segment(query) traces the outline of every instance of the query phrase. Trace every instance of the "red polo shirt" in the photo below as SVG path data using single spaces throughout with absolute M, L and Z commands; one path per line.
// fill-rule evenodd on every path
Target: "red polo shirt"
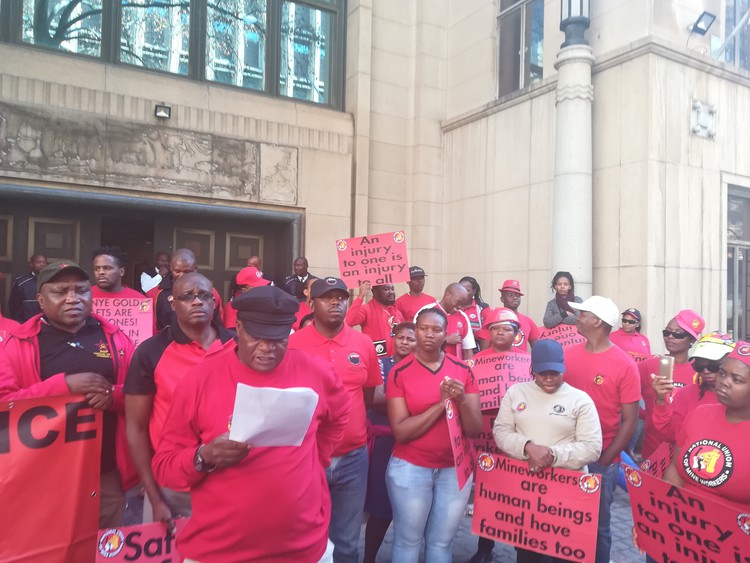
M 371 339 L 365 335 L 344 324 L 341 331 L 332 339 L 328 339 L 319 333 L 313 323 L 291 335 L 289 341 L 288 348 L 302 350 L 322 358 L 330 363 L 351 399 L 351 409 L 348 423 L 344 431 L 344 437 L 333 453 L 334 457 L 342 456 L 366 444 L 366 411 L 364 401 L 363 389 L 378 386 L 383 384 L 379 363 Z
M 473 333 L 470 328 L 470 323 L 467 315 L 462 311 L 456 308 L 451 314 L 447 314 L 437 301 L 421 308 L 423 309 L 432 308 L 437 308 L 444 312 L 447 316 L 448 322 L 447 324 L 446 335 L 459 334 L 462 341 L 455 345 L 445 345 L 445 352 L 459 359 L 463 359 L 462 350 L 466 349 L 471 350 L 476 347 L 476 342 Z
M 395 352 L 395 346 L 393 336 L 393 328 L 404 320 L 402 313 L 394 306 L 385 306 L 373 299 L 364 305 L 362 297 L 357 297 L 352 303 L 346 316 L 346 323 L 352 326 L 361 325 L 362 332 L 372 339 L 378 357 L 392 356 Z
M 425 293 L 415 297 L 409 293 L 407 293 L 398 298 L 395 303 L 396 308 L 401 312 L 403 317 L 406 321 L 413 322 L 418 311 L 425 306 L 436 302 L 435 298 Z
M 647 337 L 639 332 L 627 333 L 621 328 L 610 333 L 610 340 L 616 345 L 625 351 L 643 355 L 651 355 L 650 343 Z

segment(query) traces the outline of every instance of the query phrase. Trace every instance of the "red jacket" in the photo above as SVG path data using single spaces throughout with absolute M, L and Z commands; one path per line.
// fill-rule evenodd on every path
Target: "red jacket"
M 56 374 L 44 381 L 40 380 L 40 356 L 37 336 L 41 329 L 41 314 L 33 317 L 11 333 L 0 353 L 0 400 L 4 401 L 70 394 L 63 373 Z M 119 329 L 98 315 L 92 314 L 92 318 L 99 322 L 111 349 L 115 352 L 112 356 L 116 378 L 116 383 L 113 388 L 114 408 L 118 414 L 118 421 L 116 433 L 116 457 L 124 491 L 138 482 L 137 474 L 129 454 L 125 430 L 125 419 L 123 385 L 134 350 L 133 342 Z

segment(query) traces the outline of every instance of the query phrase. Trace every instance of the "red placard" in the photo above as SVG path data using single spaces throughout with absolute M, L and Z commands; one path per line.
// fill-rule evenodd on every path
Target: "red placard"
M 176 519 L 174 533 L 164 523 L 160 522 L 99 530 L 97 541 L 96 558 L 97 563 L 125 561 L 151 561 L 161 563 L 177 562 L 182 560 L 175 546 L 175 537 L 180 532 L 187 522 L 187 518 Z
M 750 514 L 741 512 L 714 497 L 676 487 L 637 469 L 624 467 L 639 548 L 658 561 L 667 563 L 688 561 L 750 563 Z
M 540 339 L 551 339 L 559 342 L 563 349 L 567 349 L 582 343 L 587 342 L 585 338 L 579 334 L 576 325 L 560 324 L 555 327 L 550 329 L 543 329 L 540 335 Z
M 460 420 L 460 415 L 458 407 L 452 399 L 446 399 L 445 404 L 446 416 L 454 459 L 456 469 L 459 488 L 463 488 L 473 473 L 476 465 L 476 454 L 472 440 L 467 439 L 464 435 Z
M 152 300 L 144 297 L 143 299 L 131 298 L 93 298 L 93 313 L 101 316 L 114 325 L 118 327 L 131 339 L 136 347 L 142 342 L 153 335 L 154 324 L 153 317 L 153 304 Z
M 495 416 L 484 413 L 482 415 L 482 429 L 478 437 L 473 439 L 475 450 L 479 453 L 484 452 L 501 455 L 503 452 L 498 448 L 493 436 L 493 427 Z
M 515 383 L 531 380 L 530 366 L 531 357 L 528 353 L 517 351 L 509 351 L 476 358 L 469 360 L 472 371 L 477 381 L 480 391 L 480 407 L 482 411 L 490 410 L 499 408 L 502 398 L 509 387 Z
M 660 479 L 662 478 L 670 464 L 674 454 L 674 443 L 670 442 L 663 442 L 651 455 L 650 457 L 642 462 L 640 468 L 642 471 Z
M 403 231 L 396 231 L 387 233 L 337 240 L 336 245 L 341 277 L 346 284 L 348 288 L 357 288 L 362 282 L 369 281 L 373 285 L 391 284 L 399 282 L 406 282 L 410 280 L 405 235 Z
M 0 403 L 0 496 L 2 503 L 0 514 L 0 561 L 49 562 L 75 563 L 92 560 L 96 544 L 99 512 L 101 431 L 102 419 L 101 412 L 91 408 L 82 396 L 65 395 Z
M 601 476 L 556 468 L 546 468 L 540 472 L 532 473 L 527 463 L 503 456 L 483 453 L 478 457 L 472 525 L 472 533 L 513 545 L 523 549 L 574 561 L 593 561 L 595 556 Z

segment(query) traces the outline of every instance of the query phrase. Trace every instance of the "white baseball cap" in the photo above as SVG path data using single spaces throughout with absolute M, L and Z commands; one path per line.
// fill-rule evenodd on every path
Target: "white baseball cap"
M 571 302 L 568 304 L 574 309 L 590 312 L 606 323 L 611 327 L 615 327 L 618 323 L 620 318 L 620 312 L 618 307 L 611 299 L 601 296 L 594 295 L 581 303 Z

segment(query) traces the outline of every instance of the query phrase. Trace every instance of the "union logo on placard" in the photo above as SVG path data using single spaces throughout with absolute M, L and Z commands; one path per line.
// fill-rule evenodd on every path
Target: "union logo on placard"
M 584 493 L 592 494 L 599 490 L 601 484 L 601 480 L 599 476 L 591 473 L 581 475 L 579 479 L 579 486 Z
M 738 525 L 744 534 L 750 536 L 750 514 L 742 513 L 737 516 L 737 521 Z
M 625 472 L 625 476 L 628 482 L 634 487 L 639 488 L 643 483 L 642 478 L 639 472 L 635 469 L 631 467 L 627 467 L 624 471 Z
M 642 471 L 647 471 L 650 469 L 651 465 L 651 460 L 649 460 L 647 459 L 642 462 L 640 467 Z
M 395 231 L 393 235 L 393 239 L 396 243 L 400 243 L 404 242 L 405 238 L 404 232 L 400 231 Z
M 341 239 L 336 242 L 336 246 L 339 251 L 344 251 L 347 249 L 348 245 L 346 240 L 342 239 Z
M 117 556 L 123 548 L 125 540 L 123 533 L 118 529 L 107 529 L 102 535 L 98 543 L 98 552 L 105 558 L 113 558 Z
M 140 303 L 139 307 L 139 311 L 144 313 L 150 311 L 151 307 L 151 301 L 149 300 L 145 300 Z
M 466 359 L 468 360 L 464 360 L 464 362 L 469 368 L 473 368 L 475 366 L 476 362 L 472 359 Z
M 486 452 L 482 452 L 478 457 L 477 464 L 480 469 L 486 472 L 493 470 L 495 466 L 495 460 L 493 456 Z
M 452 401 L 448 400 L 446 403 L 446 415 L 448 419 L 453 419 L 454 415 L 455 417 L 455 412 L 454 407 Z
M 718 487 L 725 483 L 732 475 L 734 462 L 732 452 L 726 444 L 715 440 L 704 439 L 694 442 L 683 455 L 682 466 L 688 477 L 706 487 Z

